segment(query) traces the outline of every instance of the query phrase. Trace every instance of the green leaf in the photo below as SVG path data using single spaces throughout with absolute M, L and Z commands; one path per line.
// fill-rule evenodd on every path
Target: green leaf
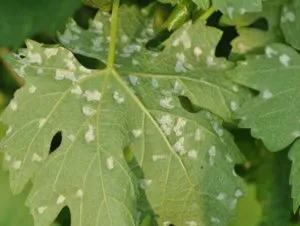
M 21 221 L 23 226 L 32 226 L 33 224 L 33 220 L 28 208 L 25 207 L 25 201 L 29 191 L 29 185 L 20 195 L 16 196 L 12 196 L 9 186 L 8 174 L 0 169 L 0 181 L 1 185 L 0 194 L 0 206 L 1 210 L 0 217 L 0 225 L 10 226 L 14 226 L 20 224 Z M 2 155 L 0 155 L 0 161 L 2 162 L 3 160 Z
M 25 207 L 24 203 L 29 191 L 30 185 L 21 194 L 17 196 L 12 196 L 9 186 L 8 174 L 0 169 L 0 182 L 1 186 L 0 191 L 0 206 L 1 210 L 0 217 L 0 225 L 13 226 L 18 225 L 21 221 L 23 226 L 32 226 L 33 222 L 32 218 L 29 212 L 29 209 Z M 3 138 L 5 134 L 5 126 L 0 122 L 0 138 Z M 4 157 L 0 153 L 0 162 L 2 162 Z
M 124 7 L 120 14 L 120 20 L 116 53 L 116 66 L 122 74 L 131 75 L 131 79 L 135 80 L 137 75 L 143 77 L 152 76 L 153 83 L 169 81 L 175 85 L 174 89 L 177 94 L 188 97 L 196 107 L 204 108 L 220 116 L 226 121 L 231 120 L 232 112 L 246 99 L 246 94 L 241 87 L 237 87 L 224 76 L 224 71 L 234 65 L 223 58 L 217 58 L 214 54 L 216 46 L 222 34 L 218 29 L 206 26 L 204 21 L 198 20 L 194 25 L 190 21 L 184 25 L 178 30 L 166 41 L 164 50 L 160 53 L 150 51 L 145 48 L 147 42 L 153 36 L 152 19 L 144 9 L 141 14 L 136 7 Z M 77 26 L 73 20 L 67 26 L 65 33 L 59 36 L 60 42 L 73 52 L 100 60 L 105 63 L 107 58 L 109 46 L 109 39 L 110 19 L 109 15 L 100 12 L 90 24 L 90 28 L 85 30 Z M 148 15 L 148 19 L 143 19 L 146 15 Z M 166 89 L 165 93 L 169 93 Z
M 289 47 L 282 44 L 273 44 L 265 48 L 265 55 L 252 56 L 248 56 L 246 61 L 240 62 L 236 68 L 228 73 L 236 82 L 260 92 L 260 94 L 251 100 L 244 104 L 244 106 L 238 110 L 237 115 L 241 118 L 240 127 L 245 128 L 251 128 L 252 136 L 262 139 L 267 148 L 272 151 L 277 151 L 286 147 L 290 144 L 300 135 L 299 128 L 298 94 L 298 88 L 300 81 L 298 74 L 298 64 L 300 57 L 296 51 Z
M 285 225 L 289 225 L 290 218 L 292 211 L 292 200 L 290 195 L 291 191 L 289 184 L 289 179 L 291 168 L 291 163 L 287 156 L 287 150 L 282 151 L 277 153 L 270 153 L 267 149 L 261 148 L 262 163 L 259 168 L 257 172 L 257 195 L 260 202 L 263 208 L 263 214 L 262 219 L 260 225 L 262 226 Z
M 299 50 L 300 50 L 300 43 L 299 39 L 300 29 L 300 5 L 299 1 L 293 0 L 295 1 L 291 1 L 285 5 L 282 9 L 282 12 L 280 20 L 281 22 L 281 26 L 286 42 L 290 44 L 295 48 Z
M 244 0 L 212 0 L 212 5 L 216 10 L 220 10 L 223 13 L 229 16 L 230 19 L 234 19 L 237 16 L 243 15 L 247 12 L 258 12 L 262 11 L 262 0 L 254 0 L 250 1 Z M 210 5 L 210 1 L 208 0 L 192 0 L 197 6 L 203 9 L 207 9 Z M 157 0 L 163 3 L 169 3 L 173 5 L 182 3 L 185 1 L 183 0 Z
M 299 154 L 300 146 L 299 139 L 297 139 L 291 148 L 289 153 L 289 157 L 292 161 L 293 162 L 290 175 L 290 182 L 292 186 L 292 190 L 293 208 L 294 212 L 296 213 L 300 204 L 299 189 L 300 191 L 299 176 L 299 161 L 300 157 Z
M 121 9 L 117 46 L 115 54 L 115 69 L 90 70 L 80 65 L 71 52 L 61 47 L 54 46 L 46 47 L 38 43 L 30 41 L 20 54 L 10 55 L 5 58 L 25 80 L 26 84 L 19 90 L 2 116 L 3 121 L 9 126 L 6 137 L 0 143 L 5 155 L 4 167 L 10 171 L 10 181 L 12 190 L 16 193 L 20 192 L 29 180 L 33 180 L 33 187 L 27 201 L 35 220 L 35 225 L 47 225 L 51 223 L 64 206 L 69 206 L 72 218 L 72 225 L 138 225 L 152 220 L 151 225 L 225 225 L 234 214 L 234 209 L 238 199 L 243 196 L 242 181 L 235 173 L 233 164 L 240 163 L 243 159 L 231 136 L 222 126 L 222 121 L 216 114 L 229 121 L 233 112 L 243 100 L 236 92 L 244 96 L 244 92 L 225 78 L 223 70 L 232 66 L 227 60 L 214 57 L 215 47 L 221 34 L 218 30 L 205 26 L 203 21 L 186 24 L 167 41 L 163 51 L 155 54 L 144 47 L 149 35 L 153 33 L 150 27 L 151 21 L 137 9 L 125 7 Z M 99 13 L 88 30 L 80 29 L 72 21 L 60 40 L 75 52 L 107 62 L 108 43 L 114 41 L 109 39 L 109 14 Z M 187 96 L 192 103 L 207 110 L 200 109 L 196 112 L 189 112 L 183 108 L 179 96 Z M 62 139 L 60 146 L 49 156 L 49 150 L 52 138 L 61 131 Z M 112 18 L 113 24 L 117 18 Z
M 246 0 L 212 0 L 212 3 L 215 8 L 219 10 L 223 13 L 227 15 L 230 19 L 234 19 L 237 16 L 243 15 L 243 14 L 251 12 L 258 12 L 262 11 L 262 0 L 254 0 L 250 1 Z
M 261 218 L 261 207 L 257 200 L 256 193 L 256 189 L 257 191 L 255 184 L 247 184 L 246 190 L 246 194 L 240 201 L 237 206 L 237 217 L 234 221 L 230 222 L 229 226 L 253 226 L 258 224 Z M 250 209 L 251 211 L 248 210 Z
M 23 41 L 27 38 L 32 36 L 39 32 L 44 32 L 54 34 L 59 27 L 62 26 L 80 4 L 80 0 L 64 0 L 66 1 L 53 0 L 49 1 L 45 0 L 30 0 L 28 1 L 2 1 L 0 9 L 0 29 L 1 33 L 0 40 L 0 46 L 11 46 L 16 47 L 20 46 Z M 24 26 L 24 21 L 26 21 L 26 26 Z
M 263 7 L 263 11 L 256 13 L 247 13 L 238 17 L 233 21 L 227 19 L 223 16 L 220 23 L 237 27 L 238 37 L 234 39 L 231 43 L 232 47 L 232 53 L 235 54 L 260 53 L 264 48 L 267 45 L 274 42 L 279 42 L 283 40 L 283 36 L 280 27 L 279 22 L 279 17 L 281 13 L 281 8 L 283 3 L 282 0 L 275 1 L 268 1 L 264 2 Z M 250 25 L 261 20 L 260 24 L 257 26 L 261 26 L 264 22 L 261 19 L 266 19 L 266 29 L 251 27 Z

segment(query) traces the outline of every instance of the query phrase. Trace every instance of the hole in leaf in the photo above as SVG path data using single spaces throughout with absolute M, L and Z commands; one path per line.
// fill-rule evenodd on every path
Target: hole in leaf
M 238 36 L 238 34 L 234 26 L 232 26 L 224 27 L 220 26 L 219 22 L 222 15 L 223 14 L 219 12 L 215 12 L 208 18 L 207 23 L 208 26 L 212 26 L 217 28 L 223 31 L 222 37 L 221 38 L 216 48 L 215 52 L 215 56 L 218 57 L 224 57 L 228 58 L 229 55 L 232 48 L 230 44 L 233 39 Z
M 246 176 L 248 172 L 246 171 L 248 171 L 246 167 L 245 168 L 244 164 L 238 164 L 234 166 L 234 170 L 236 173 L 238 175 L 242 177 L 245 177 Z
M 78 25 L 79 26 L 85 29 L 87 29 L 89 26 L 89 21 L 92 20 L 95 16 L 98 10 L 88 6 L 83 5 L 75 12 L 73 17 L 76 22 Z
M 269 29 L 269 25 L 267 19 L 265 18 L 260 18 L 258 19 L 248 26 L 248 27 L 252 28 L 256 28 L 261 30 L 266 31 Z
M 158 52 L 162 51 L 164 47 L 164 46 L 161 45 L 171 34 L 172 33 L 167 30 L 164 30 L 160 32 L 152 39 L 150 40 L 146 43 L 146 48 L 151 51 Z
M 62 140 L 62 132 L 60 131 L 56 133 L 53 138 L 51 142 L 50 150 L 49 153 L 51 153 L 55 151 L 61 144 Z
M 74 55 L 77 60 L 85 67 L 89 69 L 103 69 L 105 68 L 105 64 L 97 59 L 89 57 L 84 56 L 79 54 L 76 54 Z
M 228 57 L 230 54 L 232 48 L 231 44 L 230 44 L 233 39 L 238 36 L 238 34 L 235 28 L 236 27 L 230 26 L 223 28 L 223 33 L 221 38 L 216 48 L 215 55 L 217 57 L 224 57 L 228 58 Z
M 196 109 L 196 108 L 191 102 L 189 98 L 185 96 L 178 96 L 181 106 L 187 111 L 191 113 L 195 113 L 198 112 L 199 109 Z
M 60 212 L 55 221 L 57 223 L 60 225 L 65 226 L 71 226 L 71 215 L 69 207 L 67 207 L 67 206 L 63 208 Z

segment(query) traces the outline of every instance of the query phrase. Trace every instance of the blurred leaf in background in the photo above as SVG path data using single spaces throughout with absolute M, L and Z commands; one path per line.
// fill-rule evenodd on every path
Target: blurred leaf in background
M 25 39 L 34 35 L 40 32 L 46 32 L 44 33 L 54 34 L 57 30 L 59 28 L 65 24 L 67 20 L 80 5 L 82 1 L 78 0 L 66 0 L 62 1 L 58 0 L 37 0 L 17 1 L 1 0 L 0 3 L 1 4 L 0 11 L 0 29 L 1 33 L 0 40 L 0 47 L 3 46 L 17 47 L 21 45 Z

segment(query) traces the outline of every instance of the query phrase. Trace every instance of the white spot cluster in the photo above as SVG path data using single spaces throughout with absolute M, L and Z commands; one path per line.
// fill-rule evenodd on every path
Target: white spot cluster
M 133 75 L 129 75 L 129 79 L 132 85 L 136 86 L 138 83 L 138 77 Z
M 186 72 L 188 70 L 192 70 L 193 68 L 194 67 L 190 64 L 186 64 L 186 61 L 184 53 L 177 53 L 176 56 L 177 61 L 176 62 L 174 70 L 179 73 L 182 72 Z
M 200 57 L 202 53 L 202 49 L 199 47 L 194 47 L 193 51 L 194 55 L 198 60 L 199 58 Z
M 215 217 L 211 217 L 210 219 L 212 223 L 219 224 L 220 224 L 220 220 L 219 219 Z
M 82 189 L 78 189 L 76 193 L 76 197 L 82 198 L 83 196 L 83 190 Z
M 71 93 L 79 96 L 82 95 L 83 92 L 80 86 L 78 85 L 74 86 L 71 90 Z
M 202 137 L 202 134 L 200 129 L 197 129 L 195 133 L 195 137 L 193 138 L 197 141 L 200 141 Z
M 284 54 L 282 54 L 279 58 L 280 63 L 285 67 L 288 67 L 289 66 L 290 58 L 288 55 Z
M 142 132 L 143 131 L 139 129 L 135 129 L 131 131 L 133 132 L 132 133 L 135 138 L 137 138 L 141 136 Z
M 155 162 L 159 160 L 161 160 L 167 158 L 163 155 L 152 155 L 152 160 Z
M 41 206 L 37 208 L 37 212 L 40 214 L 44 214 L 48 207 L 46 206 Z
M 16 101 L 12 100 L 10 103 L 10 105 L 9 105 L 12 111 L 16 111 L 18 109 L 18 105 L 17 105 Z
M 157 120 L 160 125 L 160 127 L 166 135 L 170 135 L 172 130 L 173 124 L 173 120 L 171 116 L 169 115 L 164 115 L 157 119 Z
M 40 64 L 42 63 L 42 59 L 40 54 L 38 53 L 32 53 L 30 50 L 27 55 L 27 57 L 30 63 L 35 63 Z
M 88 102 L 93 102 L 100 101 L 101 99 L 101 93 L 99 91 L 95 90 L 91 91 L 87 90 L 84 93 L 84 95 L 86 98 Z
M 46 55 L 47 59 L 51 58 L 52 56 L 56 56 L 58 52 L 58 48 L 48 48 L 44 50 L 44 54 Z
M 284 6 L 283 11 L 281 18 L 281 22 L 283 23 L 288 22 L 293 22 L 297 19 L 296 18 L 295 14 L 286 7 L 285 8 Z
M 66 30 L 63 35 L 62 35 L 59 37 L 61 42 L 65 43 L 67 44 L 71 42 L 69 41 L 74 41 L 79 39 L 79 36 L 77 35 L 73 35 L 71 31 L 72 30 Z
M 19 170 L 20 169 L 22 165 L 22 161 L 18 160 L 14 161 L 12 164 L 12 168 L 16 170 Z
M 120 55 L 122 57 L 129 57 L 135 52 L 139 52 L 141 49 L 141 45 L 137 44 L 128 44 L 130 45 L 125 45 L 127 46 L 123 47 L 122 52 Z
M 184 119 L 180 117 L 177 119 L 177 122 L 175 126 L 173 128 L 174 133 L 175 131 L 176 136 L 181 136 L 183 132 L 184 131 L 182 131 L 185 126 L 187 121 Z
M 216 155 L 216 147 L 215 146 L 211 146 L 209 150 L 208 149 L 209 159 L 209 164 L 212 166 L 214 163 L 214 158 Z
M 94 20 L 93 19 L 90 25 L 90 28 L 95 32 L 99 34 L 102 34 L 103 32 L 103 28 L 104 26 L 102 22 Z
M 182 44 L 185 49 L 187 49 L 191 48 L 191 40 L 189 36 L 189 35 L 186 30 L 182 32 L 180 36 L 181 37 L 179 37 L 173 41 L 172 45 L 175 47 L 176 47 L 180 44 Z
M 155 88 L 155 89 L 159 87 L 158 81 L 156 79 L 152 79 L 151 83 L 152 83 L 153 88 Z
M 192 159 L 196 159 L 198 155 L 198 151 L 197 151 L 193 149 L 193 150 L 188 151 L 188 157 Z
M 265 90 L 264 90 L 262 94 L 262 98 L 266 100 L 272 98 L 273 96 L 274 95 L 270 92 L 271 91 L 267 89 Z
M 238 189 L 236 189 L 234 195 L 236 198 L 239 198 L 243 196 L 243 194 L 242 190 Z
M 68 79 L 72 81 L 73 82 L 77 81 L 77 79 L 74 73 L 67 70 L 61 69 L 56 69 L 55 79 L 59 81 L 61 80 Z
M 87 143 L 90 143 L 95 140 L 94 127 L 91 125 L 88 126 L 88 130 L 85 134 L 85 136 L 84 136 Z
M 274 56 L 278 55 L 278 52 L 269 46 L 266 46 L 265 50 L 265 54 L 268 58 L 272 58 Z
M 31 160 L 33 161 L 31 162 L 41 162 L 42 160 L 41 156 L 37 155 L 39 154 L 34 153 Z
M 63 61 L 65 62 L 68 69 L 73 71 L 77 70 L 76 69 L 75 63 L 73 59 L 64 59 Z
M 65 201 L 66 197 L 62 195 L 59 195 L 56 201 L 56 204 L 59 205 L 63 203 Z
M 175 93 L 179 93 L 181 89 L 181 83 L 178 81 L 177 80 L 174 84 L 173 91 Z
M 5 134 L 6 134 L 7 137 L 12 131 L 12 126 L 9 126 L 8 129 L 7 129 Z
M 122 104 L 124 101 L 124 97 L 120 95 L 121 94 L 117 91 L 114 91 L 113 98 L 115 100 L 117 104 Z
M 233 159 L 227 154 L 226 155 L 226 159 L 229 163 L 233 163 Z
M 193 221 L 185 221 L 185 224 L 188 226 L 199 226 L 197 222 Z
M 244 44 L 244 43 L 240 41 L 240 42 L 237 43 L 237 47 L 240 53 L 242 54 L 246 53 L 249 49 L 249 47 Z
M 234 7 L 230 6 L 228 7 L 227 8 L 227 12 L 230 19 L 233 19 Z
M 214 56 L 207 56 L 206 61 L 206 63 L 207 67 L 211 67 L 216 65 L 216 62 L 214 60 Z
M 226 198 L 226 194 L 224 193 L 220 193 L 217 197 L 218 200 L 224 200 Z
M 173 145 L 174 150 L 180 155 L 184 155 L 186 152 L 184 147 L 184 143 L 185 139 L 184 137 L 180 137 L 178 141 Z
M 107 158 L 106 161 L 106 166 L 108 170 L 112 170 L 114 167 L 114 158 L 111 156 Z
M 177 59 L 175 67 L 175 72 L 185 72 L 187 71 L 185 67 L 184 68 L 185 59 L 185 55 L 182 53 L 177 53 L 176 56 Z
M 28 92 L 31 94 L 34 94 L 36 91 L 37 87 L 33 85 L 32 85 L 28 88 Z
M 92 39 L 91 38 L 92 45 L 92 49 L 93 49 L 98 52 L 104 51 L 103 50 L 102 44 L 104 40 L 103 37 L 97 37 Z
M 40 75 L 44 73 L 44 70 L 42 68 L 38 68 L 36 73 Z
M 218 135 L 219 136 L 223 136 L 224 134 L 224 132 L 222 128 L 221 130 L 219 123 L 216 121 L 211 121 L 211 124 L 213 129 Z
M 238 105 L 235 101 L 231 101 L 230 103 L 230 107 L 233 112 L 237 111 L 238 107 Z
M 88 117 L 90 117 L 96 114 L 98 112 L 96 110 L 92 108 L 87 106 L 83 106 L 82 109 L 83 114 Z
M 174 107 L 174 105 L 172 103 L 172 97 L 166 97 L 160 100 L 160 106 L 166 109 L 173 109 Z
M 67 137 L 70 141 L 74 142 L 76 137 L 72 134 L 68 135 Z
M 152 180 L 148 179 L 141 179 L 139 182 L 139 184 L 140 188 L 145 189 L 152 183 Z
M 6 162 L 10 162 L 12 159 L 12 157 L 6 153 L 5 154 L 4 159 Z

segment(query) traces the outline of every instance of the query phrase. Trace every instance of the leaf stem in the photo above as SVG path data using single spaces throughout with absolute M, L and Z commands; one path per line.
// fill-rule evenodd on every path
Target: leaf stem
M 215 10 L 213 6 L 212 6 L 206 10 L 199 18 L 202 20 L 206 20 L 213 14 Z
M 114 0 L 113 4 L 112 13 L 111 29 L 110 38 L 109 54 L 107 64 L 107 68 L 111 71 L 114 67 L 115 54 L 116 44 L 117 33 L 118 21 L 118 17 L 120 0 Z

